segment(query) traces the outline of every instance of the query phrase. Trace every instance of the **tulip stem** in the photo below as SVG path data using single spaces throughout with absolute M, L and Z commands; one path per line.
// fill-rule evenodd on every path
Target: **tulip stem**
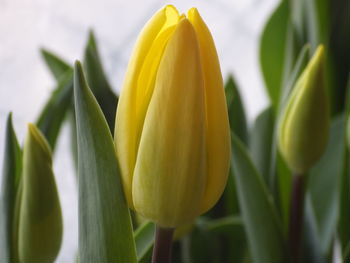
M 170 263 L 171 261 L 172 242 L 173 238 L 174 228 L 164 228 L 157 226 L 156 225 L 155 240 L 152 258 L 152 263 Z
M 291 263 L 299 263 L 300 261 L 301 244 L 302 238 L 304 209 L 305 189 L 305 175 L 301 174 L 293 174 L 293 183 L 291 196 L 290 209 L 289 232 L 288 234 L 289 238 L 289 246 L 291 259 Z

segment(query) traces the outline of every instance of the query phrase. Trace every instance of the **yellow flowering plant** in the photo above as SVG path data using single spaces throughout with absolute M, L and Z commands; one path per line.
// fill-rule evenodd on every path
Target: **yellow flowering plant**
M 340 257 L 344 263 L 350 261 L 350 196 L 349 133 L 350 95 L 349 16 L 350 4 L 346 1 L 312 1 L 302 0 L 297 3 L 281 0 L 263 28 L 259 48 L 259 61 L 269 103 L 253 121 L 246 116 L 245 101 L 240 94 L 242 88 L 232 75 L 223 78 L 217 51 L 210 24 L 195 7 L 182 14 L 172 4 L 161 8 L 146 22 L 135 43 L 119 94 L 114 91 L 103 68 L 94 34 L 90 30 L 82 61 L 72 65 L 46 49 L 40 50 L 57 86 L 34 124 L 29 124 L 23 146 L 18 142 L 10 113 L 6 124 L 4 155 L 0 191 L 0 263 L 51 263 L 58 260 L 64 228 L 59 195 L 54 176 L 63 176 L 54 172 L 53 158 L 62 125 L 68 120 L 71 130 L 71 151 L 77 174 L 79 243 L 76 261 L 83 263 L 166 263 L 170 262 L 305 263 L 333 263 L 332 257 Z

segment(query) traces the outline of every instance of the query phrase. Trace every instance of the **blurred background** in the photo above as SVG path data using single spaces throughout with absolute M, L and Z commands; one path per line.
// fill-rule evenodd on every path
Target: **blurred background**
M 39 49 L 44 46 L 72 63 L 77 59 L 81 59 L 88 34 L 88 29 L 93 29 L 96 36 L 104 67 L 110 82 L 117 93 L 120 89 L 127 64 L 137 36 L 144 24 L 156 11 L 169 2 L 150 0 L 137 1 L 101 0 L 0 0 L 0 151 L 0 171 L 2 167 L 4 144 L 5 121 L 8 113 L 13 112 L 14 125 L 20 142 L 23 142 L 27 123 L 36 121 L 40 111 L 55 86 L 55 81 L 51 76 L 42 59 Z M 277 4 L 277 0 L 203 0 L 199 1 L 177 0 L 170 3 L 175 5 L 181 13 L 193 6 L 197 7 L 210 29 L 215 40 L 221 63 L 224 79 L 232 72 L 237 81 L 247 110 L 249 122 L 268 104 L 258 63 L 258 52 L 259 38 L 266 19 Z M 57 262 L 65 263 L 74 262 L 77 250 L 77 212 L 76 181 L 70 152 L 69 128 L 65 126 L 60 136 L 55 156 L 54 168 L 61 199 L 64 219 L 64 240 Z

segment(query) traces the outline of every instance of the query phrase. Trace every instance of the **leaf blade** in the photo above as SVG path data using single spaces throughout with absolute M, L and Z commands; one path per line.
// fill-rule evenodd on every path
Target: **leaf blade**
M 77 61 L 75 65 L 74 81 L 75 103 L 77 128 L 78 150 L 79 201 L 79 257 L 81 262 L 95 262 L 106 263 L 121 262 L 130 263 L 137 262 L 135 246 L 133 238 L 130 215 L 125 200 L 119 176 L 119 169 L 113 143 L 112 137 L 103 114 L 96 101 L 86 82 L 81 64 Z

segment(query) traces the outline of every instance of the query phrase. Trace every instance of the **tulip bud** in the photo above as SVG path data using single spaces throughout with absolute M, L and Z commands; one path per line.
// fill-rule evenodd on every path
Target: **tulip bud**
M 191 222 L 197 216 L 211 208 L 217 201 L 224 189 L 228 174 L 230 154 L 230 132 L 222 77 L 214 43 L 210 32 L 195 8 L 189 9 L 188 18 L 180 14 L 173 6 L 167 6 L 153 16 L 141 32 L 129 64 L 119 102 L 116 117 L 115 138 L 116 150 L 120 165 L 124 190 L 129 206 L 145 217 L 154 221 L 162 227 L 174 227 Z
M 23 171 L 19 198 L 18 203 L 19 205 L 17 214 L 18 218 L 18 229 L 17 233 L 18 237 L 18 254 L 19 262 L 24 263 L 28 262 L 43 263 L 54 262 L 60 248 L 62 236 L 62 218 L 60 205 L 52 167 L 51 151 L 47 142 L 39 130 L 33 125 L 29 123 L 28 133 L 24 147 L 23 160 Z
M 292 171 L 299 174 L 303 174 L 317 162 L 324 152 L 328 139 L 330 121 L 328 100 L 325 86 L 324 59 L 324 46 L 319 46 L 314 55 L 300 77 L 297 81 L 288 101 L 280 122 L 279 133 L 279 148 L 289 167 Z

